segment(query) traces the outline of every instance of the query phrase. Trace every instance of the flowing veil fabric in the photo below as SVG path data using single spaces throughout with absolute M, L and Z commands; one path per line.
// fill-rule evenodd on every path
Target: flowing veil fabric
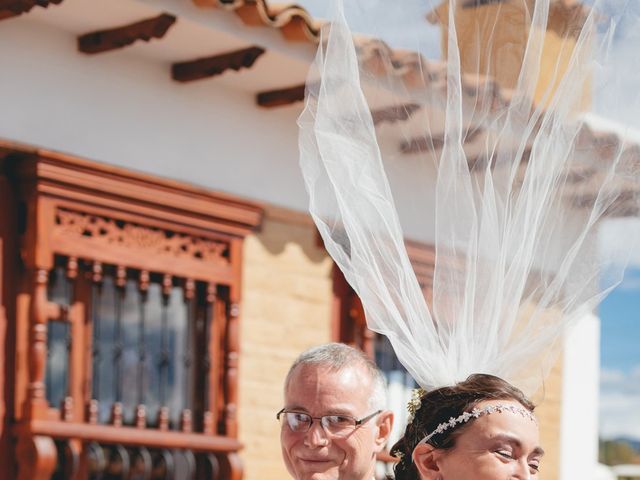
M 399 359 L 420 385 L 427 389 L 454 383 L 475 372 L 497 374 L 533 394 L 553 361 L 552 354 L 567 326 L 595 306 L 620 277 L 631 242 L 608 258 L 598 251 L 598 229 L 607 219 L 639 216 L 640 138 L 629 125 L 640 112 L 640 70 L 629 65 L 640 65 L 640 6 L 635 1 L 505 0 L 501 1 L 449 0 L 434 6 L 425 1 L 337 0 L 308 78 L 305 109 L 299 120 L 300 161 L 310 200 L 310 210 L 329 252 L 363 302 L 369 328 L 388 337 Z M 436 245 L 436 260 L 432 296 L 426 300 L 415 276 L 404 243 L 405 238 Z M 425 59 L 441 43 L 444 59 Z

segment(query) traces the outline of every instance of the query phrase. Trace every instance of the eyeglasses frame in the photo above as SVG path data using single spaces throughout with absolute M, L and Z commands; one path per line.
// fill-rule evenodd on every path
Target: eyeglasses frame
M 327 431 L 322 421 L 323 417 L 338 416 L 347 417 L 354 420 L 354 424 L 353 431 L 359 427 L 367 422 L 384 411 L 380 409 L 360 419 L 357 419 L 349 415 L 339 415 L 335 414 L 329 415 L 325 415 L 318 417 L 314 417 L 305 412 L 303 412 L 292 410 L 287 410 L 286 407 L 280 410 L 276 415 L 276 419 L 280 422 L 280 415 L 288 413 L 295 413 L 307 415 L 311 420 L 307 429 L 308 430 L 295 432 L 289 428 L 293 433 L 306 433 L 310 431 L 315 419 L 318 420 L 322 428 L 325 433 L 333 435 L 331 432 Z

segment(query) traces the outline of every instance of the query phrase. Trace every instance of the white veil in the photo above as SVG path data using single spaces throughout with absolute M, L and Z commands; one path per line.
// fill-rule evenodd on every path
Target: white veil
M 640 60 L 640 2 L 620 0 L 446 0 L 438 6 L 425 1 L 336 0 L 332 21 L 325 26 L 317 57 L 308 79 L 305 109 L 299 120 L 301 165 L 310 199 L 310 210 L 327 249 L 363 302 L 369 328 L 388 337 L 400 361 L 425 389 L 456 383 L 472 373 L 492 373 L 533 394 L 551 365 L 554 349 L 566 328 L 587 310 L 593 309 L 619 278 L 625 263 L 625 250 L 616 258 L 602 258 L 597 249 L 597 230 L 605 218 L 639 216 L 640 138 L 627 124 L 639 114 Z M 425 300 L 405 248 L 405 238 L 436 245 L 436 260 L 432 298 Z M 425 60 L 442 35 L 444 60 Z

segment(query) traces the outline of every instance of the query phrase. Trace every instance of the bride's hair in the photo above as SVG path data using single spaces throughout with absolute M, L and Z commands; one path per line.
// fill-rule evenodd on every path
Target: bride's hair
M 412 460 L 412 454 L 417 444 L 429 434 L 435 431 L 438 425 L 473 409 L 480 402 L 490 400 L 509 400 L 518 402 L 529 411 L 533 413 L 535 406 L 520 390 L 498 377 L 486 374 L 475 374 L 470 376 L 464 381 L 452 386 L 444 387 L 424 393 L 416 400 L 413 406 L 415 410 L 413 420 L 407 425 L 405 435 L 391 448 L 391 454 L 401 459 L 394 468 L 395 480 L 415 480 L 419 478 L 417 470 Z M 434 435 L 428 440 L 429 444 L 437 448 L 446 449 L 453 447 L 457 436 L 464 431 L 467 424 L 465 423 L 459 426 Z

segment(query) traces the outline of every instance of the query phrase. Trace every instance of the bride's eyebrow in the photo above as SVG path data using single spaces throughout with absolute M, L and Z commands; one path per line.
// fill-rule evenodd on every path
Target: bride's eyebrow
M 505 442 L 511 444 L 517 448 L 522 450 L 522 443 L 516 436 L 509 434 L 505 433 L 503 434 L 499 434 L 491 438 L 492 441 L 496 441 Z M 530 455 L 537 456 L 543 456 L 545 453 L 543 449 L 539 446 L 536 446 Z

